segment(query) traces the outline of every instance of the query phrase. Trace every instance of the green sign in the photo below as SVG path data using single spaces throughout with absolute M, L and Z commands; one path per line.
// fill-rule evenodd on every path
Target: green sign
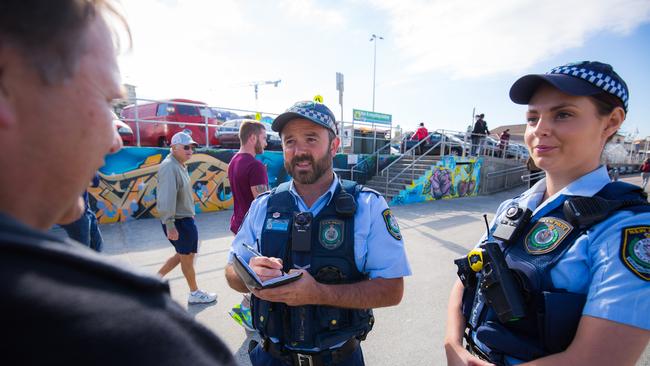
M 353 109 L 353 120 L 363 122 L 377 124 L 392 125 L 392 115 L 380 113 L 361 110 Z

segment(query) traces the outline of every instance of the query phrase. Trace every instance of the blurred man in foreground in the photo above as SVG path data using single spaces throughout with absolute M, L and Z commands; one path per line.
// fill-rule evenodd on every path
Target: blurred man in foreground
M 169 286 L 154 277 L 135 273 L 115 265 L 88 248 L 70 240 L 61 240 L 48 234 L 47 230 L 55 223 L 64 223 L 81 215 L 84 209 L 80 196 L 95 172 L 103 165 L 105 155 L 115 152 L 121 146 L 112 122 L 110 103 L 122 95 L 113 42 L 106 18 L 117 15 L 109 2 L 100 0 L 5 0 L 0 3 L 0 144 L 7 153 L 0 155 L 0 274 L 3 280 L 0 286 L 0 321 L 6 336 L 0 347 L 3 360 L 13 360 L 18 364 L 120 365 L 151 364 L 233 365 L 232 357 L 221 341 L 208 330 L 195 322 L 169 295 Z

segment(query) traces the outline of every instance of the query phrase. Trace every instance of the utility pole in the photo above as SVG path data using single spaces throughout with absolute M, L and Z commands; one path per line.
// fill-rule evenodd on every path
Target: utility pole
M 384 38 L 375 34 L 371 34 L 370 42 L 374 42 L 374 48 L 373 69 L 373 89 L 372 108 L 373 113 L 375 110 L 375 99 L 376 77 L 376 57 L 377 44 L 378 40 L 383 40 Z
M 253 86 L 254 90 L 255 96 L 256 103 L 258 99 L 258 94 L 259 86 L 262 85 L 274 85 L 276 88 L 281 81 L 279 78 L 278 80 L 270 81 L 258 81 L 249 83 L 248 86 Z

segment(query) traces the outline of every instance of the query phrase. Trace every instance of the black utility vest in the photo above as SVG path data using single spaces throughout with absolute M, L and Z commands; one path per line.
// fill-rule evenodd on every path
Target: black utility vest
M 354 214 L 343 217 L 336 209 L 336 201 L 342 193 L 346 192 L 356 199 L 361 189 L 355 182 L 342 180 L 329 203 L 311 221 L 311 248 L 309 254 L 292 252 L 292 238 L 293 216 L 298 210 L 295 200 L 289 190 L 289 183 L 283 183 L 270 193 L 260 246 L 263 256 L 282 258 L 285 272 L 294 268 L 293 256 L 300 255 L 303 259 L 308 258 L 310 266 L 307 270 L 320 283 L 336 284 L 353 283 L 368 279 L 367 275 L 359 272 L 355 264 L 354 247 Z M 314 350 L 325 350 L 355 337 L 363 340 L 372 327 L 374 320 L 371 309 L 348 309 L 316 305 L 298 306 L 294 307 L 281 303 L 273 303 L 252 296 L 252 306 L 253 324 L 263 337 L 270 337 L 281 344 L 293 349 Z
M 516 241 L 506 247 L 500 245 L 509 268 L 514 271 L 521 285 L 526 305 L 526 316 L 518 320 L 505 323 L 499 321 L 495 312 L 486 302 L 479 288 L 466 288 L 463 297 L 463 310 L 470 332 L 484 345 L 481 349 L 493 363 L 503 364 L 505 355 L 524 361 L 528 361 L 563 351 L 568 347 L 574 338 L 586 299 L 586 294 L 572 293 L 554 287 L 550 273 L 562 256 L 595 222 L 586 227 L 574 227 L 558 245 L 547 253 L 530 254 L 526 247 L 526 238 L 541 218 L 530 222 Z M 650 206 L 642 204 L 647 199 L 639 187 L 623 182 L 615 182 L 607 185 L 595 195 L 610 200 L 639 202 L 639 205 L 620 209 L 636 212 L 650 212 Z M 568 196 L 563 200 L 556 200 L 553 204 L 558 206 L 543 217 L 562 220 L 567 223 L 563 210 L 563 202 L 572 197 Z

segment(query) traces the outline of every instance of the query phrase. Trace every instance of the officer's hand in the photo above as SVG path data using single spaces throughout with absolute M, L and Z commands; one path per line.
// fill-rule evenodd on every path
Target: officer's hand
M 318 297 L 322 292 L 319 288 L 320 284 L 305 270 L 292 270 L 289 272 L 301 272 L 303 273 L 300 279 L 291 283 L 277 287 L 263 290 L 253 290 L 254 295 L 267 301 L 284 303 L 290 306 L 298 306 L 312 304 L 318 304 Z
M 273 257 L 256 256 L 251 258 L 249 262 L 249 265 L 255 272 L 262 281 L 266 281 L 282 275 L 283 264 L 281 259 Z
M 178 240 L 179 238 L 179 234 L 177 229 L 175 228 L 174 228 L 167 231 L 167 236 L 169 240 Z
M 445 348 L 448 366 L 495 366 L 494 364 L 484 361 L 476 357 L 471 354 L 464 348 L 462 344 L 457 344 L 452 346 L 450 345 L 446 345 Z

